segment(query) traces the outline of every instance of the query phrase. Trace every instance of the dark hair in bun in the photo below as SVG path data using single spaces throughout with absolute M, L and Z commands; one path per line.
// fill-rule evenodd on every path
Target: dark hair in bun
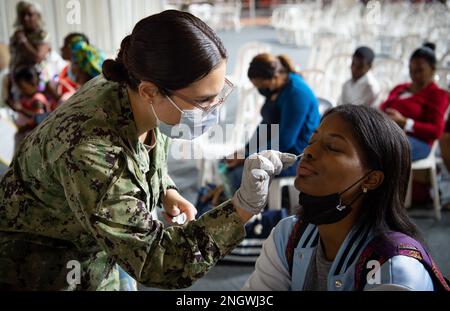
M 174 10 L 169 10 L 153 15 L 143 19 L 136 24 L 131 35 L 124 38 L 121 44 L 120 50 L 115 60 L 109 59 L 103 63 L 103 73 L 106 79 L 127 85 L 136 91 L 141 80 L 154 83 L 162 90 L 176 90 L 184 88 L 205 76 L 227 58 L 227 53 L 220 39 L 209 26 L 196 17 L 188 13 Z
M 116 59 L 108 59 L 104 61 L 102 70 L 105 78 L 111 81 L 127 84 L 132 86 L 132 81 L 130 81 L 131 76 L 128 72 L 126 67 L 123 61 L 124 59 L 124 52 L 128 50 L 130 45 L 131 35 L 128 35 L 122 40 L 120 50 Z
M 436 44 L 429 42 L 425 42 L 421 47 L 415 50 L 411 56 L 410 60 L 419 58 L 423 59 L 434 69 L 436 68 L 437 60 L 435 53 Z

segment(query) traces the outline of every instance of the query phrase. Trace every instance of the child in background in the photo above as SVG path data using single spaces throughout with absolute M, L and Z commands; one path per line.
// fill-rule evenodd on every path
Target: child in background
M 50 110 L 50 105 L 45 95 L 39 91 L 39 79 L 37 73 L 31 68 L 22 68 L 15 73 L 14 77 L 17 85 L 22 95 L 20 102 L 16 106 L 16 111 L 20 114 L 15 124 L 19 127 L 18 132 L 26 135 L 29 132 L 42 122 L 48 114 Z
M 370 106 L 374 104 L 380 92 L 380 87 L 377 80 L 370 71 L 375 57 L 374 51 L 367 47 L 363 46 L 356 49 L 352 58 L 351 68 L 352 78 L 343 85 L 341 96 L 338 103 L 340 105 L 346 104 L 359 105 L 365 105 Z

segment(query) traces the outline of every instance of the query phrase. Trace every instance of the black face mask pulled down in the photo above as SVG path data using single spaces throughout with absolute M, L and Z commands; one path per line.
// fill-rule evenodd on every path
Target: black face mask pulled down
M 329 224 L 335 223 L 346 217 L 351 211 L 351 205 L 360 198 L 363 193 L 362 191 L 350 204 L 344 205 L 341 198 L 342 195 L 366 177 L 370 172 L 364 176 L 341 193 L 336 193 L 324 196 L 314 196 L 301 192 L 299 196 L 299 203 L 302 209 L 300 214 L 303 221 L 309 223 L 316 225 Z
M 268 88 L 259 88 L 257 89 L 259 93 L 263 96 L 267 98 L 270 98 L 274 93 L 275 95 L 276 91 L 274 91 Z

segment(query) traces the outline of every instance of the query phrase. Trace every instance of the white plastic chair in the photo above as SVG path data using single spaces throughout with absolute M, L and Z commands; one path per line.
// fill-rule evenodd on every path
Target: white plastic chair
M 450 67 L 450 50 L 445 53 L 444 54 L 439 61 L 439 67 L 441 67 L 445 68 Z
M 214 4 L 213 16 L 213 20 L 215 29 L 220 30 L 229 30 L 231 29 L 238 33 L 241 29 L 240 17 L 242 5 L 241 1 L 237 0 L 233 0 L 225 2 L 218 2 Z
M 319 112 L 321 116 L 328 110 L 334 107 L 334 105 L 329 101 L 323 98 L 319 97 L 317 98 L 318 100 L 319 108 Z
M 307 70 L 302 70 L 300 73 L 303 78 L 311 88 L 317 96 L 324 96 L 325 94 L 324 83 L 323 84 L 325 77 L 325 72 L 319 69 L 305 69 Z
M 402 60 L 389 57 L 377 57 L 374 61 L 372 72 L 377 79 L 389 78 L 389 80 L 391 83 L 390 88 L 394 87 L 396 84 L 401 82 L 407 79 L 407 67 Z
M 436 149 L 440 141 L 436 140 L 433 145 L 430 153 L 428 157 L 424 159 L 412 162 L 411 173 L 410 179 L 408 185 L 408 189 L 406 197 L 405 204 L 406 208 L 411 207 L 412 201 L 412 195 L 413 173 L 414 171 L 423 170 L 428 170 L 430 174 L 430 180 L 432 188 L 432 195 L 434 211 L 434 215 L 436 220 L 441 220 L 441 210 L 439 190 L 438 182 L 437 177 L 437 171 L 436 167 L 437 163 L 436 154 Z
M 373 107 L 377 108 L 386 100 L 390 92 L 396 84 L 407 79 L 406 75 L 407 67 L 401 60 L 396 59 L 389 57 L 377 57 L 374 62 L 372 72 L 374 76 L 379 84 L 380 88 L 380 92 L 377 97 L 374 103 L 373 102 Z
M 252 59 L 259 54 L 266 53 L 270 53 L 271 49 L 269 45 L 259 42 L 253 41 L 255 42 L 249 42 L 239 48 L 237 59 L 234 68 L 233 67 L 232 81 L 237 87 L 241 87 L 241 86 L 249 83 L 247 75 L 248 68 Z
M 332 56 L 326 65 L 325 70 L 326 81 L 325 82 L 326 89 L 325 93 L 323 97 L 329 100 L 334 104 L 337 103 L 342 90 L 342 85 L 349 79 L 351 74 L 350 67 L 352 59 L 352 54 L 338 54 L 333 56 Z
M 441 88 L 450 91 L 450 68 L 437 68 L 435 74 L 435 78 L 434 76 L 435 81 L 438 85 Z
M 213 22 L 213 12 L 214 8 L 212 4 L 206 3 L 193 3 L 188 6 L 188 12 L 195 16 L 199 18 L 206 23 L 211 26 L 214 26 L 212 22 Z
M 330 33 L 317 33 L 314 39 L 314 45 L 311 47 L 308 59 L 308 63 L 307 68 L 312 68 L 320 70 L 324 70 L 326 65 L 327 60 L 329 60 L 334 53 L 334 47 L 338 40 L 337 35 Z
M 290 212 L 294 211 L 294 210 L 297 205 L 299 192 L 294 185 L 295 177 L 282 177 L 278 178 L 274 178 L 269 187 L 268 202 L 268 208 L 272 210 L 280 210 L 282 207 L 282 190 L 286 185 L 289 189 Z

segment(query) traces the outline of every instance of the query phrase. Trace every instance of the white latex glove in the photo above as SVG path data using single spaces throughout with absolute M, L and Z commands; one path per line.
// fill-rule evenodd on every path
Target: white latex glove
M 237 190 L 232 199 L 233 205 L 255 215 L 259 214 L 266 204 L 269 190 L 270 180 L 276 175 L 280 174 L 282 170 L 292 165 L 297 159 L 296 155 L 287 153 L 282 153 L 278 151 L 268 150 L 250 156 L 245 160 L 242 178 L 241 187 Z

